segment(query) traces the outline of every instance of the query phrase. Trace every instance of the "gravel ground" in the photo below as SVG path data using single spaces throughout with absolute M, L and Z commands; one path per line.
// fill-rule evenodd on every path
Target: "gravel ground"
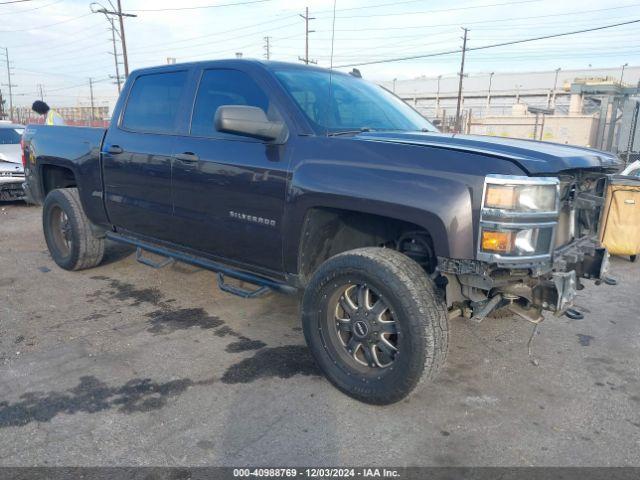
M 638 294 L 639 266 L 623 258 L 613 258 L 613 272 L 621 284 L 615 287 L 589 285 L 579 293 L 577 304 L 586 314 L 583 320 L 547 317 L 533 346 L 540 366 L 532 366 L 525 348 L 532 326 L 514 317 L 489 319 L 477 326 L 458 318 L 451 323 L 451 345 L 447 364 L 436 382 L 424 386 L 403 402 L 381 408 L 358 403 L 338 392 L 320 375 L 306 348 L 299 323 L 297 298 L 271 294 L 258 300 L 244 300 L 216 290 L 213 273 L 179 263 L 158 271 L 136 264 L 132 250 L 111 244 L 104 264 L 92 270 L 69 273 L 58 268 L 49 257 L 41 231 L 41 208 L 15 203 L 0 205 L 0 466 L 66 465 L 236 465 L 525 466 L 640 466 L 640 298 Z

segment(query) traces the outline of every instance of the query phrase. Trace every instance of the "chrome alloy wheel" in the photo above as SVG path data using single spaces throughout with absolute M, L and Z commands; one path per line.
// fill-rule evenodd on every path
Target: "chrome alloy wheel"
M 349 284 L 334 295 L 335 308 L 329 309 L 328 313 L 333 315 L 337 339 L 349 358 L 360 366 L 375 368 L 386 368 L 393 364 L 399 352 L 398 347 L 398 331 L 397 326 L 389 307 L 382 297 L 366 284 Z

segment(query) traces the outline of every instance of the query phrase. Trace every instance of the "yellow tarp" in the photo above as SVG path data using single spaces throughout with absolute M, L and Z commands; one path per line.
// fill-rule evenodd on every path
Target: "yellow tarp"
M 635 255 L 640 253 L 640 182 L 636 185 L 624 184 L 609 184 L 607 193 L 600 234 L 601 243 L 613 254 L 622 255 Z

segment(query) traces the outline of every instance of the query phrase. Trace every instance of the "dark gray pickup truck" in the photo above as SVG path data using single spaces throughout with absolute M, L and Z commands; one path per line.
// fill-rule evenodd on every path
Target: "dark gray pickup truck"
M 136 246 L 139 261 L 158 268 L 176 259 L 217 271 L 220 288 L 248 298 L 273 290 L 285 292 L 304 291 L 301 314 L 306 342 L 328 379 L 343 392 L 368 403 L 385 404 L 401 400 L 423 379 L 431 378 L 446 360 L 449 319 L 460 315 L 477 322 L 503 307 L 533 323 L 541 322 L 543 310 L 561 315 L 569 309 L 583 279 L 601 280 L 608 265 L 608 254 L 596 241 L 607 175 L 621 169 L 616 157 L 596 150 L 523 140 L 441 134 L 423 117 L 392 94 L 353 75 L 286 63 L 232 60 L 165 66 L 134 71 L 126 82 L 108 129 L 28 125 L 23 138 L 27 193 L 33 202 L 43 203 L 43 228 L 51 256 L 63 269 L 76 270 L 100 265 L 106 238 Z

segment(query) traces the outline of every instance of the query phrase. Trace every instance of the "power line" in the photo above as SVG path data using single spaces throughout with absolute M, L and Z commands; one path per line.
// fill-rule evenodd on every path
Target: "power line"
M 13 30 L 0 30 L 0 33 L 8 33 L 21 32 L 35 30 L 39 30 L 50 27 L 55 26 L 77 20 L 91 15 L 91 13 L 86 14 L 61 21 L 50 24 L 19 29 Z
M 273 19 L 258 23 L 234 28 L 209 34 L 194 36 L 171 42 L 161 43 L 163 42 L 157 42 L 150 44 L 142 45 L 142 49 L 135 50 L 133 53 L 137 53 L 146 52 L 150 53 L 166 51 L 167 47 L 179 43 L 189 42 L 205 38 L 215 37 L 240 30 L 244 30 L 272 23 L 276 23 L 288 19 L 296 17 L 296 15 L 288 15 L 282 17 Z M 278 28 L 283 28 L 299 24 L 297 23 L 291 23 Z M 239 38 L 242 36 L 236 36 L 234 37 L 228 37 L 224 40 L 229 40 L 235 38 Z M 191 48 L 198 45 L 189 44 L 188 47 Z M 254 32 L 249 34 L 250 35 L 262 32 Z M 147 47 L 153 48 L 150 51 Z M 162 47 L 161 49 L 157 49 L 156 47 Z
M 356 18 L 364 18 L 384 16 L 401 16 L 405 15 L 428 14 L 449 12 L 458 11 L 464 11 L 472 9 L 487 8 L 501 6 L 506 6 L 530 3 L 537 3 L 543 0 L 522 0 L 518 1 L 514 1 L 499 3 L 460 7 L 419 11 L 402 12 L 380 13 L 360 15 L 338 16 L 337 19 Z M 327 16 L 323 18 L 330 18 Z
M 640 19 L 630 21 L 591 28 L 542 36 L 518 40 L 499 43 L 477 47 L 468 48 L 467 51 L 475 50 L 479 50 L 517 44 L 534 41 L 571 35 L 617 27 L 618 26 L 639 23 Z M 459 49 L 447 51 L 403 57 L 377 60 L 377 61 L 364 62 L 337 66 L 336 68 L 350 67 L 393 62 L 425 58 L 458 53 L 463 51 Z
M 0 14 L 1 16 L 17 14 L 21 14 L 23 13 L 41 9 L 45 8 L 58 3 L 60 3 L 64 0 L 55 0 L 50 3 L 36 7 L 32 8 L 15 11 L 8 12 Z
M 10 4 L 21 3 L 32 1 L 33 0 L 11 0 L 13 1 L 8 1 L 0 2 L 0 5 Z
M 250 1 L 246 1 L 234 3 L 220 4 L 186 7 L 161 8 L 157 9 L 132 9 L 126 11 L 128 12 L 152 12 L 173 11 L 190 10 L 207 9 L 225 7 L 246 5 L 260 3 L 270 2 L 275 0 L 252 0 Z
M 546 18 L 564 16 L 569 16 L 600 12 L 633 7 L 640 5 L 639 3 L 622 6 L 587 10 L 573 11 L 569 12 L 523 17 L 515 17 L 487 20 L 482 20 L 471 22 L 466 22 L 467 25 L 489 24 L 494 23 L 509 22 L 523 20 Z M 410 26 L 388 27 L 390 26 L 372 28 L 352 29 L 335 30 L 342 32 L 350 32 L 399 30 L 413 29 L 436 28 L 459 26 L 459 23 L 442 24 L 441 23 L 436 25 L 424 25 Z M 512 28 L 511 24 L 508 28 Z
M 73 40 L 59 44 L 52 48 L 57 48 L 61 46 L 68 45 L 73 45 L 77 44 L 80 39 L 75 35 L 86 31 L 91 30 L 93 34 L 85 38 L 94 38 L 95 28 L 99 27 L 97 22 L 80 29 L 69 32 L 64 32 L 65 38 L 73 37 Z M 42 41 L 35 42 L 26 44 L 21 43 L 21 44 L 13 46 L 9 45 L 12 50 L 20 49 L 19 50 L 42 50 Z

